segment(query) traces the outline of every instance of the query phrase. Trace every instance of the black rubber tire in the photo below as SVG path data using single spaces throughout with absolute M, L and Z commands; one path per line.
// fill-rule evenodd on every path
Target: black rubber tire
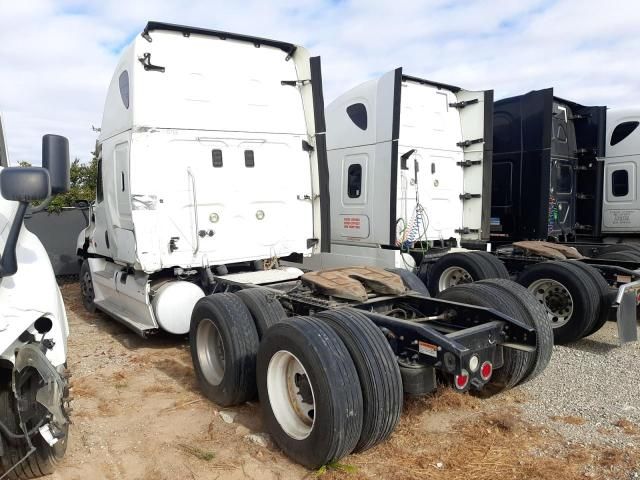
M 510 279 L 510 275 L 506 267 L 502 261 L 494 255 L 488 252 L 484 251 L 475 251 L 469 253 L 479 256 L 489 263 L 494 272 L 494 278 L 501 279 Z
M 240 290 L 235 293 L 243 302 L 247 307 L 253 318 L 259 338 L 263 337 L 267 329 L 273 325 L 287 318 L 287 313 L 278 300 L 268 290 L 257 287 Z
M 405 286 L 409 289 L 415 292 L 428 296 L 430 296 L 429 291 L 426 286 L 420 278 L 414 273 L 405 269 L 399 268 L 389 268 L 385 270 L 399 275 L 402 279 Z
M 599 271 L 593 266 L 577 260 L 568 260 L 566 261 L 582 269 L 585 273 L 591 277 L 598 291 L 600 291 L 600 309 L 598 317 L 594 325 L 593 324 L 585 335 L 588 336 L 599 330 L 608 320 L 611 307 L 612 295 L 614 291 Z
M 318 317 L 332 328 L 338 335 L 348 350 L 358 373 L 363 399 L 363 422 L 361 436 L 353 452 L 360 452 L 369 449 L 387 439 L 395 429 L 400 419 L 403 401 L 402 379 L 396 357 L 382 331 L 361 312 L 354 309 L 346 308 L 319 312 Z
M 94 302 L 95 297 L 89 264 L 86 258 L 82 263 L 79 275 L 79 279 L 81 295 L 84 307 L 90 313 L 96 313 L 97 308 Z
M 220 406 L 230 406 L 243 403 L 256 397 L 256 359 L 259 343 L 258 334 L 251 314 L 240 298 L 233 293 L 218 293 L 201 298 L 196 304 L 192 313 L 189 338 L 192 359 L 199 385 L 205 396 Z M 219 381 L 206 376 L 200 363 L 197 338 L 199 328 L 211 328 L 200 324 L 207 320 L 211 321 L 219 333 L 224 351 L 224 370 Z
M 576 341 L 584 337 L 587 333 L 596 323 L 599 317 L 600 309 L 601 295 L 590 276 L 580 268 L 565 261 L 547 261 L 530 266 L 521 273 L 517 282 L 528 288 L 536 280 L 546 278 L 556 281 L 565 287 L 573 299 L 573 312 L 566 324 L 560 327 L 555 327 L 551 324 L 554 334 L 554 343 L 559 344 L 564 344 Z
M 448 253 L 436 261 L 429 270 L 428 277 L 428 289 L 432 296 L 436 296 L 439 292 L 439 281 L 444 271 L 448 268 L 456 266 L 462 268 L 468 272 L 473 282 L 494 277 L 495 274 L 492 266 L 482 257 L 471 252 L 457 252 L 455 253 Z
M 640 253 L 630 250 L 622 251 L 607 253 L 601 255 L 596 258 L 599 260 L 622 261 L 640 263 Z
M 23 480 L 36 478 L 46 475 L 52 474 L 64 456 L 67 448 L 68 441 L 68 423 L 64 429 L 65 436 L 52 446 L 47 443 L 38 432 L 32 438 L 32 444 L 36 448 L 35 452 L 8 474 L 6 478 L 12 480 Z M 28 451 L 27 442 L 10 442 L 2 436 L 2 449 L 3 453 L 0 459 L 0 477 L 24 457 Z M 0 417 L 9 430 L 17 434 L 21 431 L 18 424 L 15 400 L 12 391 L 4 389 L 0 391 Z
M 508 296 L 513 303 L 514 310 L 515 314 L 511 315 L 514 318 L 524 322 L 526 324 L 535 328 L 538 339 L 535 358 L 520 383 L 531 380 L 538 376 L 547 366 L 551 360 L 554 342 L 553 334 L 553 330 L 548 320 L 546 310 L 525 287 L 513 281 L 502 279 L 491 279 L 480 282 L 483 284 L 491 285 L 501 291 L 503 295 Z
M 351 452 L 357 445 L 361 435 L 363 416 L 363 400 L 357 372 L 348 350 L 335 331 L 321 319 L 308 317 L 293 317 L 277 324 L 268 330 L 260 345 L 257 375 L 260 405 L 265 426 L 275 442 L 287 456 L 311 470 L 337 461 Z M 293 354 L 304 367 L 313 391 L 316 408 L 312 427 L 307 436 L 301 439 L 296 439 L 285 432 L 274 414 L 267 386 L 268 369 L 274 355 L 283 351 Z
M 492 283 L 496 281 L 514 283 L 510 281 L 501 280 L 486 280 L 450 288 L 440 293 L 437 297 L 447 300 L 490 308 L 524 322 L 537 328 L 546 321 L 546 313 L 541 310 L 535 309 L 531 302 L 538 303 L 530 297 L 529 301 L 523 302 L 517 299 L 518 293 L 525 295 L 515 287 L 511 290 L 506 284 Z M 503 366 L 495 370 L 491 378 L 484 388 L 482 393 L 495 394 L 514 387 L 534 374 L 542 370 L 546 365 L 553 343 L 547 336 L 548 329 L 541 327 L 543 341 L 540 351 L 530 352 L 504 347 L 503 352 Z
M 637 245 L 625 243 L 620 243 L 614 244 L 609 245 L 602 249 L 601 254 L 595 258 L 601 258 L 602 255 L 605 255 L 622 252 L 630 252 L 640 254 L 640 245 Z

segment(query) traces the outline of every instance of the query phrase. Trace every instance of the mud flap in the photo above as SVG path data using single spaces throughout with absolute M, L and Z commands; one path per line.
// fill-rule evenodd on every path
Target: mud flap
M 19 349 L 16 355 L 15 361 L 14 382 L 14 394 L 15 392 L 15 380 L 21 371 L 28 367 L 34 368 L 40 375 L 44 382 L 44 386 L 40 388 L 36 394 L 36 401 L 46 408 L 53 415 L 53 423 L 60 428 L 68 423 L 68 419 L 62 407 L 62 403 L 65 389 L 65 380 L 61 374 L 49 361 L 39 347 L 33 344 L 29 344 Z
M 617 307 L 617 314 L 618 336 L 620 345 L 630 342 L 637 341 L 638 337 L 637 330 L 637 314 L 636 310 L 637 304 L 637 298 L 640 288 L 640 279 L 636 281 L 622 285 L 618 290 L 615 301 L 613 305 Z

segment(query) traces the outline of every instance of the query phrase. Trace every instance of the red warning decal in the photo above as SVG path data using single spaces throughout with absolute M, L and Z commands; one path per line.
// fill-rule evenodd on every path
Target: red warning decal
M 357 217 L 344 217 L 343 222 L 343 228 L 346 229 L 361 229 L 361 219 Z

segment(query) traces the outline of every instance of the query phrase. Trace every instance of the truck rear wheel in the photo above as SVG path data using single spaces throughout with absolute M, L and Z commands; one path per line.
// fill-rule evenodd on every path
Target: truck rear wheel
M 640 253 L 633 250 L 622 250 L 620 251 L 604 253 L 596 258 L 600 260 L 620 261 L 640 263 Z
M 495 277 L 496 273 L 493 266 L 484 257 L 474 254 L 478 252 L 457 252 L 447 254 L 436 261 L 429 270 L 428 277 L 428 288 L 432 296 L 434 296 L 450 287 L 458 285 Z
M 480 251 L 469 252 L 474 255 L 479 256 L 489 263 L 494 272 L 493 278 L 500 279 L 510 279 L 509 273 L 506 267 L 502 261 L 498 257 L 488 252 Z
M 90 268 L 87 258 L 82 263 L 79 275 L 80 288 L 83 304 L 86 310 L 90 313 L 96 313 L 97 308 L 94 302 L 95 295 Z
M 495 371 L 488 383 L 484 387 L 483 392 L 493 394 L 512 388 L 542 371 L 548 363 L 551 355 L 553 340 L 546 318 L 546 314 L 541 309 L 534 307 L 535 301 L 525 289 L 520 290 L 515 283 L 508 280 L 501 279 L 480 281 L 469 285 L 461 285 L 440 293 L 438 297 L 447 300 L 470 304 L 494 309 L 519 320 L 535 328 L 539 339 L 539 343 L 535 351 L 531 352 L 503 347 L 503 366 Z
M 58 440 L 53 446 L 49 445 L 38 432 L 31 439 L 32 443 L 36 450 L 13 470 L 6 477 L 11 480 L 23 480 L 36 478 L 53 473 L 55 469 L 64 456 L 67 448 L 68 422 L 63 429 L 64 437 Z M 0 476 L 8 471 L 15 465 L 22 460 L 29 450 L 25 440 L 8 440 L 2 434 L 2 454 L 0 458 Z M 0 419 L 12 433 L 20 434 L 21 430 L 19 426 L 14 396 L 12 390 L 2 389 L 0 393 Z
M 429 296 L 429 292 L 426 286 L 423 282 L 417 275 L 410 271 L 405 269 L 399 268 L 388 268 L 387 271 L 394 273 L 401 277 L 405 286 L 409 289 L 416 292 L 424 295 Z
M 361 434 L 363 415 L 363 401 L 357 370 L 346 347 L 335 332 L 320 319 L 308 317 L 295 317 L 276 324 L 267 331 L 260 345 L 258 356 L 257 378 L 261 410 L 266 427 L 277 445 L 293 460 L 311 469 L 337 461 L 351 452 L 357 445 Z
M 590 265 L 580 261 L 574 260 L 566 260 L 580 269 L 591 278 L 595 285 L 595 288 L 600 291 L 600 309 L 598 317 L 595 323 L 584 336 L 588 336 L 598 331 L 607 322 L 612 301 L 612 297 L 615 296 L 615 291 L 611 288 L 607 282 L 597 269 Z
M 234 294 L 241 299 L 250 312 L 253 318 L 259 338 L 263 337 L 267 329 L 273 325 L 287 318 L 286 312 L 278 300 L 266 289 L 257 287 L 255 288 L 249 288 L 238 291 Z
M 339 309 L 337 310 L 326 310 L 318 314 L 318 318 L 325 322 L 337 333 L 349 352 L 358 373 L 363 399 L 363 423 L 361 435 L 354 451 L 359 452 L 369 449 L 388 438 L 395 429 L 400 418 L 403 400 L 402 380 L 396 357 L 381 330 L 361 312 L 353 309 Z
M 517 281 L 527 288 L 545 308 L 554 333 L 554 341 L 558 344 L 563 344 L 575 341 L 583 337 L 595 325 L 600 313 L 601 293 L 597 288 L 594 281 L 580 268 L 570 263 L 559 261 L 548 261 L 533 265 L 523 271 Z
M 531 380 L 539 375 L 547 366 L 551 359 L 554 341 L 553 336 L 553 331 L 547 317 L 546 311 L 542 305 L 538 302 L 528 290 L 518 283 L 509 280 L 499 279 L 488 279 L 480 283 L 490 285 L 510 298 L 510 302 L 513 308 L 511 316 L 516 319 L 521 320 L 528 325 L 535 327 L 537 337 L 536 356 L 520 383 Z
M 256 397 L 256 358 L 259 342 L 258 334 L 249 310 L 236 295 L 229 293 L 219 293 L 204 297 L 197 302 L 192 313 L 189 337 L 191 354 L 199 385 L 206 397 L 222 406 L 238 405 Z
M 600 254 L 595 258 L 601 258 L 606 255 L 618 253 L 625 252 L 635 253 L 636 255 L 640 255 L 640 246 L 632 244 L 618 243 L 620 244 L 615 244 L 609 245 L 603 248 Z

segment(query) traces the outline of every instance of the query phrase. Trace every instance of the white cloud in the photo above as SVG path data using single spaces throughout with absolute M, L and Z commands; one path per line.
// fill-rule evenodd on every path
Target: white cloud
M 0 0 L 0 109 L 4 117 L 11 159 L 38 161 L 41 135 L 50 132 L 69 136 L 73 155 L 87 161 L 96 139 L 90 125 L 99 125 L 106 89 L 118 56 L 117 51 L 151 19 L 263 36 L 303 44 L 322 57 L 326 102 L 350 87 L 376 75 L 399 66 L 414 75 L 474 89 L 495 88 L 497 98 L 553 85 L 558 95 L 581 103 L 619 106 L 637 103 L 640 69 L 636 64 L 640 56 L 640 10 L 635 2 L 587 0 L 466 1 L 442 0 L 391 2 L 387 0 L 287 0 L 232 2 L 196 0 L 180 2 L 145 0 L 104 0 L 97 2 L 70 0 Z

